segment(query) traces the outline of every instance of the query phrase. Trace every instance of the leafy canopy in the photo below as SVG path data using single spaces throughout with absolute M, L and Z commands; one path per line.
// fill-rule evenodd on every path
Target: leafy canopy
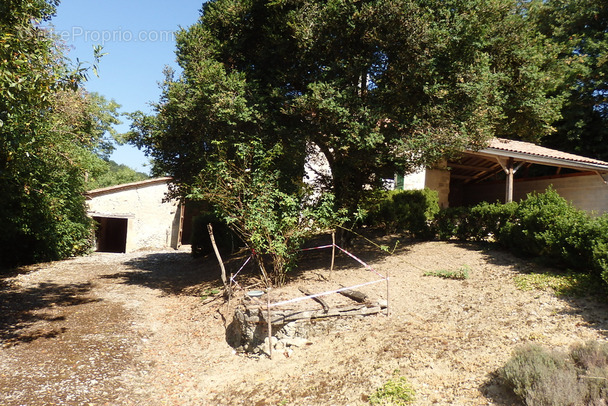
M 551 38 L 555 47 L 560 49 L 559 59 L 563 67 L 563 75 L 566 79 L 569 95 L 562 109 L 563 119 L 556 123 L 557 133 L 543 140 L 545 145 L 567 151 L 608 161 L 608 3 L 603 0 L 550 0 L 545 2 L 537 13 L 540 30 Z
M 184 72 L 177 78 L 169 71 L 154 118 L 135 114 L 133 140 L 156 160 L 156 171 L 173 174 L 186 190 L 206 163 L 214 140 L 241 141 L 255 136 L 268 147 L 279 143 L 290 158 L 281 164 L 299 165 L 307 144 L 316 144 L 329 161 L 333 176 L 330 182 L 340 205 L 353 203 L 366 185 L 380 184 L 381 175 L 431 162 L 465 146 L 480 146 L 491 136 L 531 139 L 550 133 L 560 105 L 559 78 L 552 76 L 556 56 L 543 35 L 535 30 L 528 17 L 531 4 L 496 0 L 369 0 L 365 1 L 255 0 L 218 0 L 205 3 L 199 22 L 177 34 L 177 59 Z
M 116 118 L 117 106 L 93 94 L 88 94 L 80 88 L 88 73 L 88 68 L 82 66 L 72 67 L 54 37 L 40 25 L 52 17 L 58 1 L 26 0 L 8 0 L 0 4 L 0 191 L 0 227 L 3 231 L 0 235 L 0 267 L 56 259 L 84 252 L 90 245 L 91 227 L 90 220 L 86 217 L 84 197 L 86 175 L 100 160 L 98 154 L 106 154 L 111 147 L 105 133 Z
M 160 101 L 155 105 L 155 115 L 132 114 L 133 130 L 129 139 L 154 158 L 154 173 L 174 175 L 178 195 L 187 196 L 194 190 L 214 190 L 216 178 L 198 175 L 229 162 L 246 162 L 237 158 L 243 146 L 259 155 L 268 154 L 272 166 L 266 172 L 281 193 L 298 197 L 306 152 L 315 149 L 326 157 L 333 176 L 321 179 L 321 189 L 333 192 L 335 209 L 345 208 L 353 214 L 367 191 L 382 184 L 382 178 L 435 161 L 465 147 L 480 147 L 492 136 L 532 139 L 552 132 L 551 123 L 558 118 L 562 100 L 560 76 L 553 74 L 557 68 L 556 53 L 528 16 L 535 2 L 492 0 L 314 0 L 217 0 L 204 3 L 199 22 L 177 34 L 177 60 L 183 70 L 179 75 L 167 70 Z M 232 221 L 234 213 L 220 205 L 223 216 Z M 244 223 L 250 213 L 243 207 L 238 214 Z M 241 165 L 240 172 L 257 169 Z M 251 184 L 249 192 L 256 190 L 257 185 Z M 231 192 L 227 183 L 223 191 Z

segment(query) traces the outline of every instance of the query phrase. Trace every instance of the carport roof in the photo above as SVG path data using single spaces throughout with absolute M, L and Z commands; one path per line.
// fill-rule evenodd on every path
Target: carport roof
M 510 160 L 512 164 L 523 165 L 537 164 L 562 168 L 568 168 L 580 171 L 588 171 L 600 173 L 608 173 L 608 162 L 585 157 L 540 146 L 527 142 L 495 138 L 484 148 L 476 151 L 470 150 L 462 153 L 459 159 L 449 160 L 448 165 L 451 170 L 451 177 L 456 180 L 461 180 L 465 182 L 479 182 L 489 178 L 504 169 Z
M 477 152 L 484 153 L 496 156 L 509 157 L 519 160 L 547 165 L 589 170 L 608 171 L 608 162 L 598 160 L 543 147 L 532 143 L 496 138 L 493 139 L 488 147 Z

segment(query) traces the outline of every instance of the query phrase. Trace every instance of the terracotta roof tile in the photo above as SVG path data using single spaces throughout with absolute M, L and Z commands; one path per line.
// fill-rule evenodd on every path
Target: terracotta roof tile
M 564 160 L 599 165 L 608 166 L 608 162 L 585 157 L 548 148 L 536 145 L 532 143 L 520 141 L 508 140 L 499 138 L 495 138 L 490 143 L 488 147 L 489 149 L 502 150 L 508 152 L 518 153 L 552 159 Z

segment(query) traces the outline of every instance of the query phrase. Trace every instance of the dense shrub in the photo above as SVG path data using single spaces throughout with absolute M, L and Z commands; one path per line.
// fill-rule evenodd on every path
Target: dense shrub
M 529 345 L 521 347 L 515 351 L 513 356 L 501 370 L 500 374 L 503 382 L 511 388 L 517 396 L 529 406 L 558 405 L 601 405 L 606 398 L 608 394 L 608 343 L 590 342 L 573 347 L 569 354 L 548 350 L 537 345 Z
M 368 224 L 385 227 L 388 231 L 396 231 L 408 233 L 417 238 L 426 238 L 431 237 L 429 223 L 439 212 L 438 196 L 437 192 L 427 188 L 420 190 L 396 190 L 385 192 L 384 196 L 378 202 L 375 207 L 371 208 L 368 220 Z
M 219 249 L 222 254 L 230 254 L 236 247 L 238 240 L 234 234 L 225 223 L 219 220 L 216 215 L 211 212 L 203 212 L 193 219 L 191 242 L 192 255 L 195 257 L 202 256 L 213 253 L 213 249 L 207 227 L 208 224 L 212 224 L 214 234 L 214 238 Z
M 608 214 L 595 218 L 576 208 L 564 199 L 554 189 L 550 188 L 543 194 L 534 193 L 529 194 L 526 199 L 518 203 L 498 204 L 482 203 L 470 208 L 451 208 L 440 212 L 433 221 L 432 229 L 435 236 L 444 240 L 455 238 L 465 241 L 492 241 L 520 255 L 541 258 L 555 266 L 585 273 L 602 279 L 608 284 Z
M 433 235 L 442 240 L 450 240 L 458 235 L 460 226 L 465 222 L 468 215 L 469 215 L 470 209 L 465 207 L 454 207 L 441 210 L 434 218 L 431 226 Z
M 589 244 L 588 230 L 590 222 L 589 216 L 584 212 L 575 208 L 550 187 L 544 194 L 533 193 L 528 195 L 526 199 L 521 202 L 515 211 L 515 219 L 503 233 L 500 240 L 501 244 L 518 253 L 535 256 L 542 256 L 548 259 L 553 259 L 557 262 L 562 262 L 571 267 L 581 267 L 589 264 L 585 251 Z
M 456 235 L 463 240 L 482 241 L 490 239 L 495 241 L 499 241 L 506 225 L 513 221 L 516 211 L 518 207 L 517 203 L 500 204 L 496 203 L 492 204 L 484 202 L 469 209 L 467 214 L 464 218 L 460 225 Z
M 590 244 L 587 248 L 588 254 L 594 271 L 598 273 L 604 281 L 608 284 L 608 214 L 603 215 L 603 216 L 593 219 L 587 231 Z

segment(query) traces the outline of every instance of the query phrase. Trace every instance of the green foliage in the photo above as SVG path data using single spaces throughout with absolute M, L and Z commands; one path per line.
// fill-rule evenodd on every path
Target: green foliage
M 503 380 L 526 405 L 533 406 L 576 405 L 580 404 L 591 405 L 597 405 L 602 404 L 608 394 L 608 347 L 607 343 L 590 342 L 574 346 L 568 354 L 547 350 L 537 345 L 527 345 L 516 349 L 513 356 L 501 370 L 500 374 Z
M 544 194 L 533 193 L 520 203 L 514 213 L 516 220 L 506 227 L 501 242 L 505 246 L 521 254 L 539 256 L 550 259 L 554 258 L 556 262 L 561 262 L 568 266 L 579 268 L 590 264 L 586 254 L 589 243 L 587 230 L 590 223 L 588 215 L 582 211 L 575 208 L 550 187 Z
M 550 188 L 543 194 L 535 193 L 528 195 L 526 199 L 518 203 L 513 202 L 505 205 L 483 203 L 471 208 L 459 208 L 444 210 L 435 218 L 432 226 L 434 233 L 442 239 L 458 238 L 467 241 L 492 241 L 521 255 L 543 259 L 545 263 L 562 268 L 570 269 L 589 276 L 589 278 L 563 275 L 551 283 L 544 277 L 536 276 L 545 282 L 533 281 L 528 276 L 520 283 L 534 285 L 545 283 L 566 294 L 576 294 L 586 287 L 590 286 L 600 277 L 608 284 L 608 215 L 593 217 L 574 207 L 560 196 L 554 189 Z
M 503 228 L 513 220 L 515 212 L 518 206 L 517 203 L 500 204 L 498 203 L 491 204 L 486 202 L 482 202 L 468 210 L 467 215 L 461 219 L 456 236 L 461 240 L 484 241 L 489 239 L 495 241 L 500 239 Z
M 115 116 L 115 109 L 102 107 L 104 102 L 80 89 L 81 82 L 86 79 L 88 68 L 80 66 L 72 68 L 51 34 L 42 27 L 41 22 L 49 20 L 55 11 L 56 1 L 25 0 L 1 2 L 0 22 L 0 191 L 0 230 L 0 268 L 18 264 L 58 259 L 88 251 L 91 238 L 91 223 L 85 214 L 85 175 L 99 160 L 98 155 L 108 151 L 108 145 L 104 137 L 106 121 Z
M 86 185 L 88 190 L 90 190 L 145 180 L 149 178 L 147 174 L 140 172 L 138 172 L 126 165 L 119 164 L 112 160 L 106 160 L 100 159 L 99 166 L 95 168 Z
M 422 276 L 433 276 L 442 278 L 446 279 L 461 280 L 465 280 L 469 278 L 470 268 L 466 265 L 454 271 L 446 270 L 442 270 L 425 272 Z
M 461 207 L 457 207 L 441 210 L 435 217 L 431 226 L 435 235 L 442 240 L 448 240 L 455 237 L 464 241 L 498 241 L 505 226 L 513 221 L 515 211 L 519 205 L 515 202 L 504 204 L 483 202 L 471 208 Z
M 314 205 L 301 184 L 292 184 L 290 194 L 284 191 L 288 188 L 281 183 L 290 181 L 277 169 L 276 161 L 283 159 L 280 145 L 266 151 L 259 140 L 252 139 L 245 143 L 227 145 L 219 143 L 215 145 L 217 156 L 213 164 L 209 164 L 202 173 L 197 184 L 189 198 L 207 201 L 213 205 L 219 218 L 226 223 L 255 254 L 256 259 L 267 284 L 274 283 L 281 286 L 285 281 L 287 272 L 294 267 L 300 247 L 306 237 L 320 228 L 329 227 L 340 220 L 331 208 L 333 203 L 330 195 L 325 195 Z M 271 274 L 267 271 L 268 257 L 272 266 Z
M 551 0 L 542 3 L 543 7 L 538 8 L 538 23 L 542 32 L 551 38 L 554 47 L 561 49 L 558 61 L 562 66 L 563 74 L 569 90 L 569 95 L 562 109 L 562 119 L 556 122 L 557 133 L 549 135 L 543 142 L 544 145 L 558 149 L 608 161 L 608 65 L 605 60 L 608 56 L 608 4 L 603 0 Z
M 399 375 L 399 371 L 397 370 L 393 373 L 393 377 L 381 387 L 376 390 L 376 392 L 369 397 L 369 403 L 372 405 L 376 405 L 397 406 L 411 404 L 415 399 L 415 391 L 405 377 Z
M 368 224 L 378 226 L 382 226 L 390 231 L 395 231 L 408 232 L 418 238 L 428 237 L 430 230 L 429 223 L 439 212 L 438 196 L 437 192 L 427 188 L 420 190 L 396 190 L 384 192 L 384 194 L 369 212 Z
M 547 39 L 531 26 L 526 2 L 487 0 L 428 0 L 312 1 L 217 0 L 204 3 L 199 22 L 177 34 L 177 59 L 183 71 L 178 77 L 168 70 L 160 102 L 155 107 L 155 117 L 135 112 L 130 139 L 154 158 L 154 174 L 172 174 L 183 195 L 187 195 L 199 174 L 212 159 L 215 142 L 241 143 L 252 137 L 261 140 L 266 150 L 280 144 L 285 152 L 279 170 L 301 175 L 306 145 L 316 145 L 329 163 L 332 175 L 322 187 L 333 192 L 335 208 L 354 213 L 369 189 L 382 184 L 382 174 L 407 171 L 468 147 L 482 146 L 490 137 L 516 134 L 527 139 L 550 133 L 562 100 L 558 90 L 561 76 L 552 74 L 556 50 L 546 47 Z
M 465 221 L 469 210 L 464 207 L 451 207 L 446 209 L 442 209 L 434 218 L 431 226 L 435 236 L 441 240 L 449 240 L 453 238 L 457 235 L 460 225 Z

